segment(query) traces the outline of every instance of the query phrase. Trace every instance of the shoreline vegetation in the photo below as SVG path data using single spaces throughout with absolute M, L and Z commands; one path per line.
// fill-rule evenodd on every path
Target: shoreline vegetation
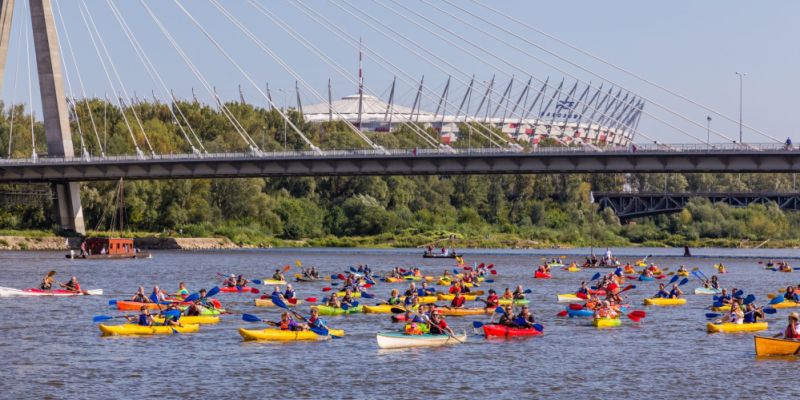
M 423 248 L 430 244 L 442 247 L 461 249 L 566 249 L 592 246 L 590 242 L 555 243 L 526 239 L 516 235 L 496 234 L 479 237 L 465 237 L 453 233 L 455 240 L 446 239 L 436 240 L 428 235 L 384 235 L 349 237 L 325 237 L 295 240 L 287 240 L 271 237 L 259 242 L 251 241 L 234 241 L 227 237 L 193 237 L 145 232 L 126 232 L 124 236 L 134 238 L 137 247 L 143 250 L 229 250 L 236 249 L 309 247 L 346 248 L 370 248 L 379 249 L 402 248 Z M 80 237 L 71 237 L 59 236 L 52 231 L 36 230 L 17 231 L 9 230 L 0 230 L 0 251 L 66 251 L 79 248 Z M 650 241 L 642 243 L 616 241 L 612 244 L 599 242 L 595 244 L 596 252 L 605 247 L 654 247 L 682 249 L 684 243 L 692 249 L 701 248 L 739 248 L 748 249 L 763 248 L 767 249 L 800 248 L 800 240 L 771 240 L 757 241 L 733 239 L 699 239 L 679 244 L 666 242 Z M 88 236 L 102 236 L 113 237 L 121 235 L 111 232 L 90 232 Z

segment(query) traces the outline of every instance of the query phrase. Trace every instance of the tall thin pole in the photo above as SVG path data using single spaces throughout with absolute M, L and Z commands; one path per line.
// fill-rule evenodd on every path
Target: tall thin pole
M 710 126 L 712 119 L 712 117 L 711 116 L 707 116 L 707 149 L 711 148 L 710 147 Z
M 739 143 L 742 144 L 743 137 L 742 132 L 742 122 L 743 100 L 743 77 L 747 75 L 746 73 L 734 72 L 739 78 L 740 87 L 739 118 Z

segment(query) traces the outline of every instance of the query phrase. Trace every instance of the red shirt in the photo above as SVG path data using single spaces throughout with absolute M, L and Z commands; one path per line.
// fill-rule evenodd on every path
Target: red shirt
M 460 295 L 456 295 L 453 299 L 451 303 L 451 307 L 455 307 L 455 308 L 463 306 L 465 301 L 465 297 Z
M 488 296 L 486 302 L 487 306 L 497 306 L 499 303 L 499 296 L 495 294 L 492 294 Z
M 784 336 L 788 339 L 800 339 L 800 331 L 798 331 L 797 324 L 792 324 L 788 326 L 787 325 Z
M 452 294 L 460 293 L 460 289 L 455 286 L 451 286 L 449 289 L 449 293 Z

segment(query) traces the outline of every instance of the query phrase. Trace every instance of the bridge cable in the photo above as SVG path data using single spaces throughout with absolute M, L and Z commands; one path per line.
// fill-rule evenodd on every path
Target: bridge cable
M 664 86 L 650 80 L 632 71 L 604 59 L 579 47 L 547 33 L 510 15 L 505 14 L 476 0 L 471 0 L 476 4 L 502 17 L 512 21 L 572 49 L 582 54 L 622 72 L 650 85 L 721 117 L 731 122 L 738 123 L 738 119 L 733 118 L 693 100 Z M 556 53 L 548 50 L 539 45 L 529 42 L 528 36 L 523 36 L 516 34 L 512 34 L 520 39 L 525 41 L 541 50 L 562 60 L 582 70 L 598 77 L 610 83 L 614 82 L 595 73 L 590 70 L 563 58 Z M 747 124 L 743 124 L 743 126 L 764 137 L 781 142 L 781 141 Z M 478 15 L 473 15 L 477 18 L 484 19 Z M 648 100 L 659 107 L 658 103 Z M 472 15 L 474 13 L 464 11 Z
M 316 47 L 307 40 L 274 16 L 274 15 L 259 4 L 253 1 L 247 0 L 253 7 L 271 20 L 293 38 L 301 44 L 307 49 L 313 52 L 327 64 L 335 69 L 347 79 L 354 83 L 356 83 L 343 68 L 334 62 Z M 406 125 L 419 136 L 431 147 L 436 148 L 441 145 L 437 140 L 433 139 L 422 129 L 408 119 L 408 122 L 400 122 Z M 334 111 L 349 125 L 353 125 L 348 121 L 336 110 Z M 368 94 L 375 94 L 369 88 L 365 88 Z M 402 119 L 404 117 L 398 114 Z
M 141 4 L 175 51 L 181 58 L 202 85 L 219 106 L 219 110 L 231 124 L 237 133 L 247 145 L 251 153 L 256 154 L 260 154 L 261 150 L 258 148 L 257 143 L 253 140 L 230 110 L 220 99 L 213 88 L 202 73 L 188 56 L 169 31 L 164 26 L 161 21 L 144 1 L 140 0 Z
M 71 40 L 58 0 L 53 0 L 61 25 L 73 65 L 76 73 L 84 103 L 86 107 L 97 143 L 100 150 L 101 157 L 105 158 L 105 148 L 100 140 L 98 131 L 91 106 L 87 96 L 81 73 L 73 49 Z M 73 101 L 74 106 L 77 107 L 77 103 L 72 92 L 71 84 L 69 82 L 69 70 L 67 66 L 67 60 L 64 56 L 62 60 L 64 66 L 65 74 Z M 80 131 L 80 121 L 77 115 L 77 109 L 74 110 L 79 129 Z M 59 38 L 59 51 L 64 54 L 61 41 Z M 56 35 L 59 35 L 58 29 L 55 29 Z
M 102 36 L 99 31 L 90 10 L 85 4 L 85 0 L 81 0 L 81 2 L 86 11 L 89 21 L 97 34 L 97 38 L 108 60 L 113 72 L 120 84 L 120 87 L 126 99 L 130 99 L 132 103 L 130 107 L 129 107 L 150 151 L 151 155 L 156 156 L 153 148 L 136 109 L 135 99 L 129 96 L 125 85 L 118 72 L 115 64 L 106 46 Z
M 310 18 L 326 27 L 330 31 L 354 46 L 357 46 L 358 41 L 326 18 L 314 10 L 301 2 L 296 4 L 302 5 L 305 9 L 297 8 Z M 387 71 L 392 71 L 392 68 L 401 75 L 400 78 L 407 77 L 406 82 L 414 86 L 418 85 L 414 78 L 398 67 L 386 59 L 367 45 L 363 45 L 364 50 L 374 55 Z M 490 137 L 479 131 L 477 132 L 489 141 L 492 145 L 501 146 Z M 487 127 L 481 124 L 477 119 L 473 118 L 478 125 L 492 134 L 496 134 Z M 352 82 L 352 80 L 346 72 L 344 76 Z M 298 7 L 294 2 L 288 2 L 293 6 Z M 507 138 L 501 138 L 502 140 L 508 142 Z M 402 116 L 402 114 L 395 114 L 398 116 Z M 386 68 L 386 65 L 391 66 Z
M 587 82 L 540 58 L 522 48 L 500 38 L 491 32 L 478 27 L 430 2 L 430 0 L 420 0 L 440 12 L 466 25 L 503 43 L 517 51 L 522 52 L 537 61 L 549 67 L 554 68 L 580 82 L 586 84 Z M 455 4 L 448 0 L 443 0 L 458 9 L 486 23 L 534 46 L 566 62 L 614 85 L 623 89 L 625 88 L 615 82 L 577 65 L 554 53 L 542 48 L 534 43 L 511 31 L 499 25 L 485 19 Z M 640 95 L 639 97 L 649 102 L 673 115 L 678 117 L 698 127 L 705 129 L 706 127 L 699 123 L 649 98 Z M 732 138 L 728 137 L 712 129 L 713 130 L 709 130 L 717 136 L 732 142 L 736 141 Z M 389 0 L 396 4 L 396 0 Z M 644 113 L 652 116 L 648 111 Z
M 440 25 L 425 16 L 397 3 L 395 0 L 389 0 L 396 4 L 410 13 L 427 22 L 431 25 L 436 26 L 451 35 L 470 45 L 476 49 L 519 71 L 524 74 L 527 73 L 522 67 L 503 59 L 491 52 L 447 28 Z M 425 25 L 420 23 L 395 9 L 388 6 L 380 1 L 375 2 L 380 5 L 409 22 L 446 41 L 485 64 L 498 70 L 508 76 L 512 74 L 494 64 L 487 61 L 476 54 L 455 43 L 448 38 L 430 29 Z M 693 135 L 687 131 L 671 124 L 643 110 L 645 114 L 649 115 L 656 120 L 693 138 L 702 144 L 706 142 L 702 139 Z M 566 75 L 576 79 L 574 76 L 559 68 L 551 66 Z M 618 120 L 612 116 L 611 120 Z
M 162 93 L 169 93 L 169 90 L 158 71 L 153 64 L 138 40 L 132 31 L 117 7 L 111 0 L 105 0 L 114 15 L 114 16 L 127 38 L 154 84 L 161 87 Z M 196 148 L 174 111 L 172 105 L 168 107 L 171 116 L 177 123 L 178 128 L 191 148 L 193 154 L 200 154 L 200 150 Z M 186 118 L 179 105 L 175 104 L 175 107 L 185 122 L 190 132 L 198 144 L 203 153 L 207 153 L 205 148 Z
M 274 108 L 275 106 L 266 94 L 262 91 L 260 87 L 240 65 L 239 63 L 235 61 L 220 43 L 206 30 L 204 26 L 197 21 L 192 14 L 188 12 L 178 0 L 172 0 L 181 10 L 195 25 L 217 49 L 221 53 L 225 56 L 225 57 L 251 84 Z M 278 109 L 277 111 L 282 115 L 284 119 L 307 145 L 314 151 L 319 153 L 320 149 L 312 143 L 288 117 L 283 111 Z
M 288 64 L 276 54 L 267 46 L 235 17 L 216 0 L 210 0 L 211 4 L 215 7 L 232 23 L 246 36 L 252 40 L 257 46 L 271 57 L 277 62 L 299 82 L 305 86 L 313 94 L 325 104 L 331 104 L 324 98 Z M 355 134 L 374 149 L 382 150 L 382 147 L 373 142 L 356 127 L 350 122 L 344 118 L 337 110 L 333 110 Z
M 94 37 L 95 33 L 91 29 L 85 15 L 82 7 L 79 8 L 82 20 L 88 32 L 94 48 L 106 77 L 107 80 L 111 88 L 112 92 L 117 92 L 117 90 L 107 68 L 104 57 L 102 55 Z M 143 153 L 139 146 L 134 134 L 133 130 L 123 105 L 118 96 L 115 96 L 116 102 L 120 110 L 120 113 L 126 126 L 138 157 L 143 158 Z
M 31 105 L 30 118 L 30 122 L 31 144 L 32 148 L 31 153 L 31 159 L 35 162 L 38 157 L 36 150 L 35 135 L 35 124 L 33 108 L 32 80 L 31 67 L 31 56 L 29 40 L 29 35 L 25 34 L 25 41 L 27 69 L 28 91 L 29 100 Z M 28 11 L 27 3 L 24 2 L 24 11 Z
M 17 23 L 16 47 L 14 79 L 12 93 L 12 100 L 10 110 L 10 123 L 9 130 L 8 153 L 7 158 L 12 159 L 12 148 L 14 128 L 15 111 L 17 92 L 17 86 L 22 48 L 21 43 L 23 35 L 27 34 L 27 25 L 28 21 L 27 18 L 23 18 L 23 23 L 21 26 Z M 23 114 L 24 112 L 24 105 L 23 107 Z

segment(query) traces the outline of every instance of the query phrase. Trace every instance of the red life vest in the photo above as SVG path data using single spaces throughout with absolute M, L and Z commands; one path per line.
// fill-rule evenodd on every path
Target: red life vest
M 796 326 L 795 324 L 790 324 L 786 329 L 784 334 L 785 338 L 790 339 L 800 339 L 800 332 L 797 331 Z

